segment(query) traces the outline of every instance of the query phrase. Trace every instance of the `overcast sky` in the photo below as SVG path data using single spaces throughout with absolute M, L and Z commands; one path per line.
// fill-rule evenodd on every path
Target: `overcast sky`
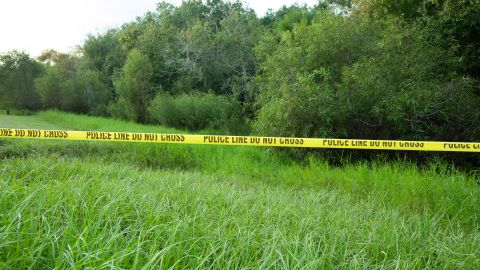
M 23 50 L 34 56 L 38 56 L 42 50 L 52 48 L 61 51 L 69 51 L 82 42 L 88 34 L 101 32 L 111 27 L 120 26 L 124 23 L 131 21 L 149 11 L 154 10 L 159 1 L 153 0 L 0 0 L 0 53 L 14 49 Z M 245 0 L 248 6 L 252 8 L 261 16 L 270 8 L 276 10 L 282 6 L 295 3 L 313 5 L 318 1 L 316 0 Z M 170 2 L 178 5 L 182 0 L 170 0 Z

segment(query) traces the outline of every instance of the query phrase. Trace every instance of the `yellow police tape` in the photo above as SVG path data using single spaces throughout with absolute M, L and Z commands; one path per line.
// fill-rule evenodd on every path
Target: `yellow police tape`
M 204 135 L 139 133 L 117 132 L 81 131 L 47 130 L 25 129 L 18 129 L 0 128 L 0 138 L 44 139 L 55 140 L 101 141 L 130 142 L 164 143 L 173 144 L 194 144 L 217 145 L 233 145 L 250 146 L 273 147 L 327 148 L 338 149 L 354 149 L 387 150 L 422 151 L 465 152 L 480 152 L 480 143 L 444 142 L 375 140 L 339 139 L 311 138 L 256 137 L 248 136 L 228 136 Z

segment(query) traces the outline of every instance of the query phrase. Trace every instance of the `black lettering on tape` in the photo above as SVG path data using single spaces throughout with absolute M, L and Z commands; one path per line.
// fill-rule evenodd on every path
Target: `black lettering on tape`
M 13 130 L 11 129 L 0 129 L 0 136 L 7 137 L 13 137 Z
M 147 141 L 156 141 L 158 140 L 158 136 L 155 134 L 144 134 L 144 140 Z
M 130 141 L 130 134 L 126 133 L 113 133 L 113 140 L 122 141 Z
M 204 136 L 204 142 L 215 144 L 229 144 L 230 142 L 230 137 L 224 136 Z
M 182 135 L 178 135 L 174 134 L 166 135 L 165 134 L 160 136 L 160 141 L 163 142 L 181 142 L 185 141 L 185 137 Z
M 470 144 L 466 143 L 445 143 L 444 146 L 445 149 L 460 150 L 471 150 L 472 148 L 472 146 Z
M 280 142 L 281 145 L 302 145 L 304 144 L 304 140 L 303 139 L 291 138 L 280 138 L 279 142 Z
M 111 140 L 112 134 L 108 132 L 86 132 L 86 139 L 99 140 Z
M 368 146 L 368 142 L 366 141 L 354 141 L 356 140 L 352 141 L 352 147 L 366 147 Z
M 231 139 L 232 144 L 247 144 L 248 142 L 248 138 L 246 137 L 232 137 L 232 141 Z
M 32 138 L 40 138 L 42 133 L 41 132 L 40 130 L 27 130 L 27 137 Z
M 392 148 L 396 147 L 396 142 L 390 141 L 384 141 L 382 144 L 383 147 Z
M 376 148 L 380 147 L 380 142 L 378 141 L 371 141 L 370 144 L 370 146 Z
M 15 130 L 15 137 L 24 137 L 26 133 L 24 130 Z
M 43 137 L 48 138 L 59 139 L 63 139 L 68 138 L 68 133 L 65 131 L 59 131 L 49 130 L 45 130 L 43 133 Z
M 260 144 L 261 142 L 261 138 L 255 137 L 250 137 L 250 144 Z
M 425 144 L 422 142 L 399 142 L 399 146 L 402 148 L 424 148 Z
M 324 146 L 339 147 L 346 147 L 350 146 L 350 142 L 347 140 L 323 140 L 323 142 Z

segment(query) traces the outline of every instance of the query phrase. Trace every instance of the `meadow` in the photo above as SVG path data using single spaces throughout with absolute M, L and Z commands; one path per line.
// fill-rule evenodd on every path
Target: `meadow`
M 274 150 L 246 147 L 144 144 L 24 140 L 0 140 L 0 269 L 168 269 L 172 268 L 189 269 L 422 269 L 480 269 L 480 187 L 477 172 L 460 170 L 436 159 L 422 166 L 405 161 L 383 161 L 346 163 L 337 167 L 315 157 L 300 162 Z M 182 131 L 103 118 L 48 111 L 29 116 L 14 116 L 0 115 L 0 127 L 174 133 Z M 202 133 L 216 132 L 208 129 Z

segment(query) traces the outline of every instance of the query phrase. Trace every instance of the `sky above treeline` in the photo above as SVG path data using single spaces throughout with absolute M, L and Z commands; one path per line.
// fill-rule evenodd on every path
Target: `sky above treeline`
M 0 54 L 14 49 L 27 52 L 33 56 L 37 56 L 44 50 L 50 48 L 64 52 L 73 50 L 75 46 L 80 45 L 89 33 L 98 33 L 112 27 L 117 27 L 142 15 L 149 11 L 155 10 L 158 0 L 35 0 L 0 0 Z M 284 5 L 299 4 L 306 4 L 312 7 L 319 0 L 243 0 L 245 4 L 256 11 L 259 16 L 263 16 L 268 9 L 277 10 Z M 169 0 L 168 2 L 177 5 L 181 4 L 182 0 Z

